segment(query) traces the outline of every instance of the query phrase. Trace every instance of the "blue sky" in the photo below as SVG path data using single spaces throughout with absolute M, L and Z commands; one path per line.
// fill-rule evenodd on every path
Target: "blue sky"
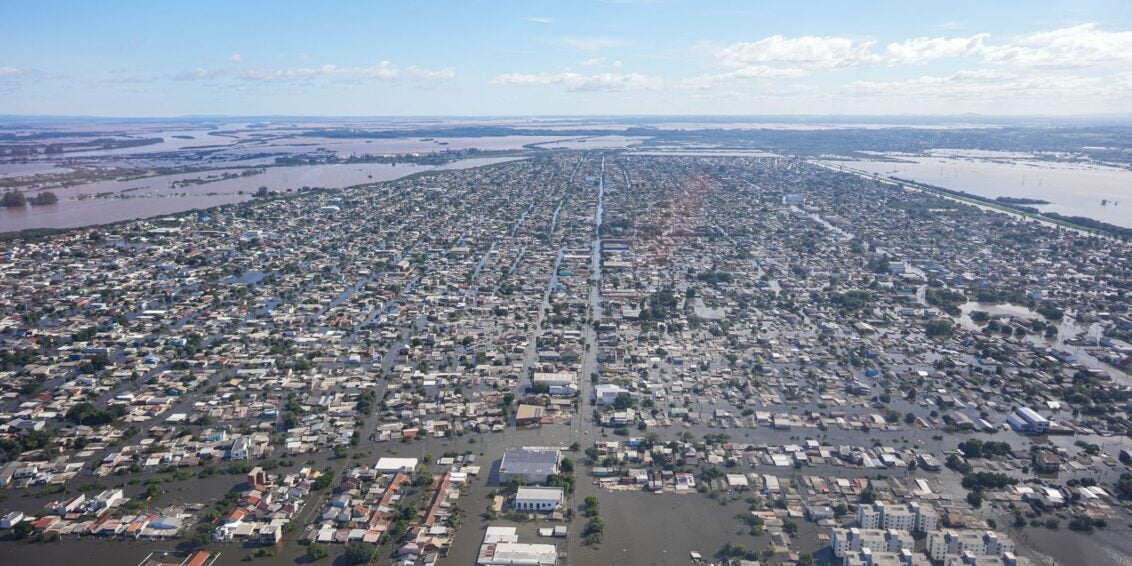
M 725 2 L 666 0 L 578 0 L 567 2 L 220 2 L 85 2 L 60 1 L 9 3 L 0 19 L 0 114 L 166 116 L 190 114 L 393 115 L 784 114 L 1075 114 L 1132 112 L 1132 4 L 1126 1 L 924 2 Z

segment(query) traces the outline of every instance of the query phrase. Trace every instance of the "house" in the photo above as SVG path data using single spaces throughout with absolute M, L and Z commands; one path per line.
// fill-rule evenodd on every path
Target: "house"
M 516 412 L 515 421 L 515 426 L 531 426 L 540 424 L 544 413 L 544 407 L 535 405 L 520 404 Z
M 559 487 L 525 487 L 518 487 L 517 492 L 512 505 L 514 509 L 521 511 L 550 512 L 558 509 L 562 504 L 565 492 Z
M 92 508 L 96 511 L 113 507 L 126 499 L 122 489 L 112 489 L 110 490 L 105 490 L 94 497 L 91 503 Z
M 505 483 L 516 477 L 521 478 L 526 484 L 540 484 L 546 482 L 547 476 L 559 473 L 560 452 L 555 449 L 517 448 L 506 450 L 499 469 L 499 483 Z
M 1046 474 L 1057 473 L 1060 468 L 1060 458 L 1055 454 L 1045 449 L 1034 454 L 1033 459 L 1033 467 L 1036 472 Z
M 270 524 L 260 527 L 257 540 L 261 545 L 273 546 L 279 543 L 282 538 L 282 526 L 277 524 Z
M 235 440 L 232 445 L 229 452 L 229 460 L 248 460 L 250 455 L 249 444 L 248 439 L 242 437 Z
M 24 520 L 25 517 L 23 513 L 18 511 L 13 511 L 0 518 L 0 528 L 5 529 L 12 528 L 17 524 Z
M 257 466 L 250 471 L 247 476 L 247 483 L 254 489 L 264 489 L 268 484 L 268 479 L 267 474 L 262 467 Z

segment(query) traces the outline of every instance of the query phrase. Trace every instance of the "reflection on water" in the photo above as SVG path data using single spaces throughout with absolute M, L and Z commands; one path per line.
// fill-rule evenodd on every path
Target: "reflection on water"
M 63 228 L 93 225 L 154 216 L 245 201 L 262 185 L 276 191 L 294 190 L 304 187 L 338 188 L 396 179 L 436 167 L 410 164 L 333 164 L 287 167 L 268 167 L 261 175 L 239 176 L 240 170 L 224 170 L 149 177 L 125 181 L 103 181 L 52 190 L 60 199 L 59 204 L 18 209 L 0 209 L 0 232 L 37 228 Z M 466 159 L 443 165 L 444 170 L 477 167 L 517 159 L 512 157 Z M 210 176 L 217 180 L 200 184 L 173 184 L 188 179 L 207 180 Z M 223 173 L 236 173 L 234 178 L 222 179 Z
M 1132 227 L 1132 171 L 1093 164 L 1051 162 L 995 156 L 995 160 L 942 157 L 915 157 L 897 156 L 902 162 L 878 161 L 847 161 L 843 165 L 873 173 L 906 179 L 991 198 L 1002 196 L 1044 200 L 1053 204 L 1038 206 L 1041 210 L 1072 216 L 1082 216 L 1126 227 Z

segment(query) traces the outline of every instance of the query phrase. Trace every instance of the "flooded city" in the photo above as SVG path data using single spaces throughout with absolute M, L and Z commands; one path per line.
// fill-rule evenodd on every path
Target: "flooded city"
M 217 566 L 1132 566 L 1132 115 L 1132 11 L 1113 0 L 884 3 L 609 0 L 565 2 L 156 2 L 123 4 L 57 0 L 6 4 L 0 30 L 0 565 Z

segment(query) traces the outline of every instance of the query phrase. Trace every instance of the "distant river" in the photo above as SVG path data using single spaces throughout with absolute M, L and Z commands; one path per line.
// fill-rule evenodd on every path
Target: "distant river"
M 239 174 L 241 170 L 221 169 L 120 181 L 113 180 L 90 183 L 52 190 L 60 199 L 55 205 L 10 209 L 0 208 L 0 233 L 33 228 L 67 228 L 101 224 L 162 215 L 250 200 L 252 194 L 262 185 L 279 192 L 304 187 L 339 188 L 396 179 L 423 171 L 471 168 L 518 159 L 514 157 L 464 159 L 437 167 L 408 164 L 344 164 L 277 167 L 267 167 L 264 173 L 197 184 L 174 185 L 189 179 L 219 179 L 225 172 Z
M 1040 210 L 1072 216 L 1082 216 L 1125 227 L 1132 227 L 1132 171 L 1113 167 L 1088 164 L 1051 162 L 1031 159 L 984 159 L 929 156 L 925 157 L 897 156 L 904 162 L 866 161 L 830 162 L 886 176 L 902 178 L 991 198 L 1003 196 L 1045 200 L 1053 204 L 1037 206 Z

